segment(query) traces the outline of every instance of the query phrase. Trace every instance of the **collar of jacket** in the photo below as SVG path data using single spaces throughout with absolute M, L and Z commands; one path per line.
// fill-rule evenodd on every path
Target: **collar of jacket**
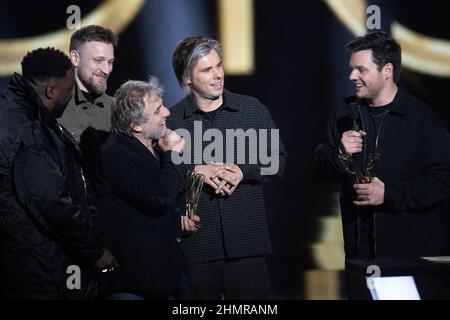
M 144 157 L 149 157 L 155 161 L 157 162 L 156 158 L 151 152 L 140 140 L 133 136 L 128 136 L 124 134 L 113 133 L 110 135 L 110 139 L 115 142 L 124 145 L 128 148 L 131 149 L 137 153 L 146 156 Z
M 191 117 L 195 112 L 200 111 L 195 101 L 195 99 L 192 94 L 188 94 L 182 101 L 182 104 L 184 108 L 185 112 L 184 113 L 184 117 L 185 119 Z M 230 92 L 228 90 L 224 89 L 223 96 L 224 109 L 226 109 L 234 111 L 238 111 L 242 108 L 241 107 L 235 96 Z
M 105 93 L 103 93 L 98 97 L 91 102 L 86 99 L 82 91 L 78 86 L 76 82 L 74 86 L 73 93 L 74 101 L 77 106 L 79 105 L 83 105 L 84 103 L 88 102 L 103 108 L 103 107 L 109 103 L 109 96 Z
M 402 115 L 402 116 L 406 115 L 409 111 L 407 104 L 407 94 L 397 83 L 398 90 L 392 102 L 392 104 L 390 108 L 389 109 L 389 113 L 391 114 L 395 114 Z M 367 101 L 362 101 L 363 103 L 361 104 L 368 106 Z
M 41 99 L 31 85 L 28 80 L 18 73 L 14 73 L 9 84 L 9 88 L 17 95 L 17 100 L 25 102 L 32 109 L 36 111 L 38 119 L 49 124 L 53 124 L 57 122 L 44 105 Z
M 401 115 L 406 115 L 409 111 L 407 104 L 407 95 L 405 91 L 397 84 L 398 90 L 395 96 L 389 111 L 389 113 L 395 113 Z
M 397 83 L 398 89 L 398 90 L 392 102 L 392 104 L 389 110 L 389 113 L 394 114 L 403 115 L 401 116 L 406 115 L 409 111 L 407 104 L 407 94 Z M 368 102 L 364 99 L 360 99 L 355 96 L 349 96 L 343 99 L 346 105 L 348 105 L 353 102 L 358 102 L 362 106 L 368 106 Z
M 56 126 L 56 120 L 52 117 L 44 106 L 38 95 L 27 81 L 19 73 L 14 73 L 10 80 L 7 90 L 4 91 L 5 104 L 1 116 L 4 116 L 0 130 L 0 143 L 2 147 L 0 151 L 0 172 L 10 172 L 4 169 L 11 167 L 13 159 L 20 145 L 22 137 L 22 133 L 25 127 L 29 127 L 34 122 L 38 121 L 43 122 L 47 125 L 52 126 Z

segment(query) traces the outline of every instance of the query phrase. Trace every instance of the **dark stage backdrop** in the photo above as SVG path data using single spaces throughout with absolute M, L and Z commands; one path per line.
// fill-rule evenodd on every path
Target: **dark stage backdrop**
M 265 185 L 266 202 L 274 253 L 269 259 L 274 299 L 341 298 L 340 272 L 343 266 L 343 251 L 337 199 L 338 186 L 318 182 L 314 176 L 311 158 L 312 151 L 321 139 L 330 106 L 339 98 L 353 93 L 353 87 L 348 80 L 348 54 L 344 45 L 355 37 L 325 1 L 313 0 L 302 1 L 254 0 L 252 4 L 254 35 L 254 73 L 246 75 L 227 75 L 225 83 L 229 90 L 256 97 L 269 108 L 278 126 L 288 154 L 286 173 L 283 180 Z M 157 75 L 166 87 L 165 103 L 170 106 L 185 94 L 179 89 L 171 68 L 171 53 L 177 42 L 187 35 L 204 35 L 219 38 L 220 8 L 216 0 L 149 0 L 144 3 L 138 12 L 122 30 L 113 71 L 109 81 L 108 93 L 113 94 L 119 85 L 129 79 L 146 79 L 150 73 Z M 81 9 L 81 17 L 85 16 L 103 4 L 115 1 L 4 1 L 0 2 L 0 41 L 46 34 L 66 27 L 67 7 L 76 3 Z M 376 4 L 381 8 L 382 30 L 392 33 L 391 24 L 394 20 L 418 33 L 446 41 L 447 49 L 450 41 L 450 25 L 448 21 L 449 1 L 422 1 L 418 3 L 404 0 L 388 1 L 354 1 L 366 5 Z M 405 68 L 400 83 L 434 108 L 448 123 L 450 119 L 449 92 L 450 76 L 427 75 L 410 68 Z M 318 293 L 312 289 L 321 278 L 333 287 Z M 6 87 L 9 75 L 0 76 L 0 89 Z M 0 64 L 6 59 L 5 51 L 0 51 Z M 39 46 L 45 47 L 50 45 L 43 39 Z

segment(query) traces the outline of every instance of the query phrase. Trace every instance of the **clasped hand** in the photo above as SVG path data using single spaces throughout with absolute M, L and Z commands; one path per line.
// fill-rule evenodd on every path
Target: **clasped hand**
M 195 166 L 195 172 L 201 174 L 205 175 L 204 183 L 210 186 L 214 189 L 216 194 L 219 194 L 223 196 L 227 195 L 231 195 L 236 189 L 239 184 L 243 178 L 243 174 L 241 170 L 238 165 L 232 164 L 227 164 L 215 162 L 205 165 L 199 165 Z

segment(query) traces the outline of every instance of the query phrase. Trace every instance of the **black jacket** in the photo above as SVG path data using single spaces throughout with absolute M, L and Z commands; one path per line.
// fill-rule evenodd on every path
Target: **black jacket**
M 49 115 L 36 93 L 19 74 L 14 74 L 7 89 L 0 97 L 0 246 L 0 284 L 2 296 L 6 298 L 45 299 L 73 298 L 78 299 L 92 297 L 96 292 L 96 282 L 94 278 L 93 264 L 102 255 L 103 249 L 99 238 L 93 229 L 93 218 L 96 213 L 88 182 L 84 180 L 82 170 L 82 160 L 76 146 L 65 130 L 58 126 L 54 118 Z M 66 283 L 71 273 L 67 273 L 68 265 L 78 265 L 81 269 L 81 289 L 69 290 Z
M 276 172 L 270 175 L 261 175 L 261 167 L 267 167 L 256 154 L 264 151 L 263 132 L 267 133 L 268 146 L 266 151 L 271 151 L 272 129 L 277 130 L 271 115 L 265 106 L 253 97 L 236 94 L 226 90 L 223 95 L 224 101 L 223 106 L 218 109 L 213 119 L 199 110 L 192 95 L 188 95 L 170 109 L 171 114 L 167 121 L 168 127 L 174 130 L 187 130 L 192 138 L 187 140 L 184 152 L 191 155 L 191 163 L 184 166 L 186 170 L 194 168 L 193 162 L 202 164 L 207 163 L 207 159 L 197 159 L 200 154 L 206 153 L 207 146 L 211 152 L 210 142 L 205 137 L 202 141 L 194 140 L 210 129 L 219 130 L 224 138 L 222 142 L 214 141 L 216 145 L 223 150 L 223 159 L 217 151 L 216 161 L 236 163 L 240 168 L 244 176 L 242 181 L 231 196 L 217 196 L 208 185 L 203 187 L 196 213 L 201 217 L 201 229 L 181 243 L 188 264 L 203 263 L 226 258 L 237 258 L 266 255 L 272 252 L 271 243 L 267 224 L 262 182 L 281 177 L 283 173 L 286 160 L 286 153 L 280 137 L 277 141 L 279 149 L 275 149 L 275 144 L 272 151 L 278 151 Z M 247 131 L 253 129 L 259 134 L 259 140 L 255 144 L 245 143 L 245 152 L 227 147 L 227 143 L 234 142 L 227 135 L 227 129 Z M 249 156 L 253 147 L 256 160 L 251 162 Z M 238 155 L 245 159 L 245 163 L 239 163 Z M 230 162 L 226 159 L 234 155 Z M 201 131 L 195 129 L 201 126 Z M 200 152 L 194 153 L 199 148 Z
M 106 292 L 168 293 L 177 288 L 178 284 L 180 268 L 180 254 L 179 250 L 181 233 L 180 214 L 175 207 L 177 197 L 182 178 L 179 168 L 172 163 L 170 151 L 163 153 L 160 159 L 156 159 L 148 149 L 136 138 L 112 133 L 102 148 L 98 183 L 99 201 L 104 215 L 104 241 L 119 263 L 119 269 L 106 276 L 104 284 Z
M 314 162 L 320 177 L 330 181 L 342 181 L 341 198 L 340 200 L 342 215 L 346 258 L 367 257 L 366 253 L 374 252 L 376 257 L 405 257 L 450 254 L 448 243 L 449 236 L 448 225 L 450 186 L 450 136 L 440 120 L 427 105 L 399 89 L 383 122 L 378 139 L 378 151 L 382 155 L 376 166 L 376 176 L 385 183 L 385 197 L 383 206 L 358 208 L 351 203 L 355 197 L 351 181 L 338 159 L 338 149 L 342 133 L 352 129 L 352 122 L 350 118 L 348 105 L 352 102 L 357 101 L 356 97 L 349 97 L 342 100 L 331 112 L 327 128 L 327 136 L 323 144 L 318 146 L 314 155 Z M 367 104 L 363 101 L 359 101 L 361 108 L 361 116 L 363 129 L 368 120 Z M 367 162 L 367 153 L 365 147 L 363 153 L 354 156 L 361 167 Z

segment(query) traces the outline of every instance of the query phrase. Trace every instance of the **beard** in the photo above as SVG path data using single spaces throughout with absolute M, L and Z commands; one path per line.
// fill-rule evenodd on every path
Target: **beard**
M 70 98 L 68 101 L 62 102 L 60 101 L 56 102 L 51 112 L 51 114 L 56 120 L 56 118 L 60 118 L 63 114 L 67 106 L 70 101 Z
M 385 86 L 385 84 L 382 79 L 381 74 L 379 77 L 370 81 L 366 80 L 367 81 L 361 80 L 361 81 L 363 85 L 362 89 L 364 91 L 357 95 L 360 98 L 367 99 L 365 100 L 372 101 L 378 98 L 380 94 L 383 90 Z
M 164 137 L 165 133 L 166 133 L 166 129 L 155 128 L 155 129 L 150 130 L 149 132 L 145 132 L 144 135 L 146 139 L 151 140 L 158 140 L 163 137 Z
M 83 68 L 77 68 L 77 76 L 80 81 L 90 93 L 98 94 L 102 94 L 106 91 L 107 87 L 107 82 L 101 83 L 102 84 L 95 83 L 94 79 L 94 75 L 92 73 L 90 74 L 84 72 Z
M 371 87 L 366 87 L 367 91 L 367 92 L 364 98 L 370 101 L 372 101 L 376 99 L 380 94 L 381 90 L 382 92 L 382 87 L 378 85 L 374 86 L 374 85 L 369 86 Z

